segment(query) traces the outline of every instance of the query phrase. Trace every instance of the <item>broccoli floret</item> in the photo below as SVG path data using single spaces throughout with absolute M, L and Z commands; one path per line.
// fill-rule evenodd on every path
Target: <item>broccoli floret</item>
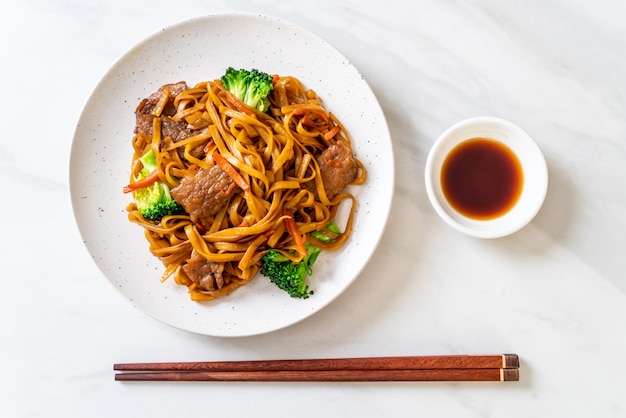
M 270 108 L 269 94 L 273 91 L 272 77 L 266 73 L 253 69 L 249 71 L 244 69 L 236 70 L 230 66 L 221 78 L 224 87 L 242 102 L 249 106 L 257 109 L 262 112 L 266 112 Z
M 306 242 L 307 255 L 298 263 L 294 263 L 288 258 L 276 250 L 269 250 L 262 260 L 261 273 L 268 278 L 281 289 L 287 292 L 292 297 L 306 299 L 314 292 L 309 290 L 308 285 L 305 277 L 312 274 L 312 267 L 321 251 L 320 249 Z
M 169 185 L 157 180 L 156 182 L 149 186 L 135 190 L 134 195 L 137 209 L 144 218 L 157 221 L 167 215 L 179 213 L 184 209 L 171 197 Z M 143 167 L 136 180 L 141 180 L 157 169 L 156 158 L 152 150 L 150 150 L 140 158 Z

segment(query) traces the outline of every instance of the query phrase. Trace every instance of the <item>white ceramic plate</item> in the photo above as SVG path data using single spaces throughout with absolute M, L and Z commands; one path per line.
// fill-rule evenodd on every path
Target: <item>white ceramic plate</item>
M 157 319 L 178 328 L 213 336 L 243 336 L 259 334 L 283 328 L 310 316 L 330 303 L 352 283 L 365 266 L 378 244 L 388 218 L 394 185 L 394 165 L 390 136 L 384 115 L 373 93 L 358 71 L 345 56 L 319 37 L 293 24 L 270 17 L 238 13 L 211 15 L 179 23 L 150 36 L 122 56 L 103 77 L 88 100 L 78 123 L 71 150 L 69 174 L 70 191 L 75 218 L 86 247 L 105 276 L 133 305 Z M 229 66 L 295 76 L 320 96 L 328 109 L 342 121 L 352 136 L 355 153 L 368 170 L 368 180 L 364 186 L 351 187 L 359 202 L 352 238 L 341 251 L 321 254 L 308 281 L 315 294 L 304 300 L 290 298 L 260 274 L 249 284 L 218 300 L 199 303 L 190 301 L 186 287 L 176 285 L 172 279 L 161 284 L 162 264 L 149 253 L 143 230 L 128 221 L 125 206 L 133 199 L 121 192 L 129 177 L 134 111 L 139 101 L 165 83 L 186 81 L 191 85 L 201 81 L 219 78 Z

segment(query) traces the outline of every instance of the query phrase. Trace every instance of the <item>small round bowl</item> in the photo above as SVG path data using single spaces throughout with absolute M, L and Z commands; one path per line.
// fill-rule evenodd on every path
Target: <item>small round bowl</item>
M 475 117 L 457 123 L 444 132 L 435 142 L 428 156 L 425 168 L 425 185 L 430 202 L 439 216 L 452 227 L 468 235 L 480 238 L 498 238 L 514 233 L 528 224 L 536 215 L 544 202 L 548 185 L 548 173 L 546 161 L 540 149 L 530 136 L 518 126 L 508 121 L 493 117 Z M 473 219 L 462 214 L 453 208 L 447 200 L 442 190 L 441 171 L 447 156 L 459 143 L 472 138 L 488 138 L 503 143 L 516 155 L 521 165 L 523 176 L 522 188 L 518 200 L 511 209 L 496 218 L 485 220 Z

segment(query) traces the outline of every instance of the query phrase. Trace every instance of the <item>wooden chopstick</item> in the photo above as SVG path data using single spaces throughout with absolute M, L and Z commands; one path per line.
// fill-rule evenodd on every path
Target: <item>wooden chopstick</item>
M 371 357 L 349 358 L 330 358 L 310 359 L 276 360 L 217 361 L 213 362 L 173 362 L 151 363 L 126 363 L 114 364 L 114 370 L 123 371 L 261 371 L 274 370 L 278 371 L 291 370 L 352 370 L 375 369 L 436 369 L 497 368 L 519 368 L 519 357 L 515 354 L 498 354 L 496 355 L 456 355 L 422 356 Z
M 408 369 L 386 370 L 310 370 L 276 371 L 272 370 L 264 371 L 248 371 L 244 372 L 230 371 L 180 372 L 141 372 L 121 373 L 115 374 L 115 380 L 122 381 L 227 381 L 286 382 L 350 382 L 373 381 L 519 381 L 519 369 L 515 368 L 505 369 L 481 368 L 483 369 Z
M 491 355 L 414 356 L 280 360 L 154 363 L 126 363 L 114 364 L 114 370 L 123 372 L 115 375 L 115 380 L 126 381 L 338 381 L 514 381 L 519 380 L 519 357 L 515 354 Z

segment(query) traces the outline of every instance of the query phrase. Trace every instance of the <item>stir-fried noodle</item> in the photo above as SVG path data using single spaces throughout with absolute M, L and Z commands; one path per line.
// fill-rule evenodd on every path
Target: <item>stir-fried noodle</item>
M 127 206 L 129 220 L 144 228 L 151 253 L 162 261 L 165 267 L 161 280 L 173 277 L 176 283 L 189 287 L 191 300 L 209 300 L 225 295 L 252 280 L 260 269 L 261 260 L 269 249 L 279 250 L 295 262 L 303 257 L 303 243 L 308 242 L 324 250 L 338 249 L 345 244 L 351 232 L 356 204 L 356 198 L 344 189 L 345 184 L 363 184 L 367 173 L 360 161 L 354 157 L 348 133 L 334 115 L 326 110 L 314 91 L 306 90 L 297 78 L 276 76 L 270 97 L 271 107 L 268 112 L 261 112 L 244 105 L 225 89 L 220 80 L 202 82 L 190 88 L 184 83 L 165 85 L 149 98 L 142 101 L 137 108 L 137 125 L 132 142 L 134 151 L 130 181 L 135 182 L 142 168 L 139 158 L 151 149 L 155 154 L 159 180 L 169 186 L 173 195 L 186 210 L 156 221 L 144 218 L 134 202 Z M 339 204 L 346 200 L 351 201 L 349 215 L 341 233 L 328 243 L 322 242 L 309 235 L 313 231 L 323 231 L 335 217 Z M 207 204 L 207 193 L 213 199 Z

